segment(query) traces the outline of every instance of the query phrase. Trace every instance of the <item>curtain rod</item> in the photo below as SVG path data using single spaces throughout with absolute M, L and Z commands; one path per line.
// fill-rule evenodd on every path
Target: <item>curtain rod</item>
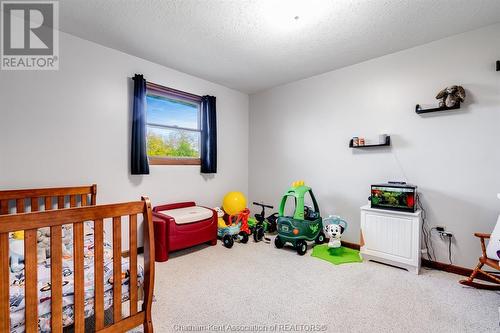
M 175 96 L 184 98 L 189 99 L 195 101 L 201 101 L 202 97 L 198 95 L 179 90 L 161 85 L 147 81 L 146 80 L 146 85 L 148 89 L 161 93 L 169 94 Z M 134 80 L 133 76 L 131 79 Z

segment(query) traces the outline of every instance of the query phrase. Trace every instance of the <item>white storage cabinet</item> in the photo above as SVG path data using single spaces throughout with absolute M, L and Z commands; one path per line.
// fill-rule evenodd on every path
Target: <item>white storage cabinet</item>
M 414 272 L 419 275 L 421 261 L 421 246 L 420 242 L 421 218 L 421 211 L 419 210 L 414 213 L 375 209 L 371 208 L 369 204 L 361 207 L 361 228 L 360 251 L 364 259 L 381 262 L 407 269 L 410 272 Z

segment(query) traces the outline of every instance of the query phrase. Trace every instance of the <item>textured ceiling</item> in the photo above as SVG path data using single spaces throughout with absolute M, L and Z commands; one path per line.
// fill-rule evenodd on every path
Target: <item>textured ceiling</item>
M 60 0 L 60 30 L 88 40 L 248 93 L 252 93 L 285 83 L 346 66 L 452 35 L 495 23 L 500 21 L 500 0 L 274 0 L 232 1 L 210 0 L 174 0 L 170 1 L 150 0 Z

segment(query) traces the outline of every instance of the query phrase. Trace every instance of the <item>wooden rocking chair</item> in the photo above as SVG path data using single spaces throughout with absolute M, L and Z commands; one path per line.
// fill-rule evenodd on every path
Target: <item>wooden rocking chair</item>
M 475 233 L 474 235 L 479 238 L 481 243 L 482 255 L 479 259 L 479 262 L 471 274 L 467 279 L 459 281 L 461 284 L 474 287 L 479 289 L 496 290 L 500 290 L 500 279 L 497 275 L 498 273 L 487 272 L 481 269 L 485 265 L 497 270 L 500 270 L 500 266 L 499 261 L 487 257 L 487 253 L 486 249 L 485 240 L 490 238 L 491 234 L 479 233 Z M 479 283 L 473 281 L 479 273 L 484 274 L 484 280 L 492 283 Z

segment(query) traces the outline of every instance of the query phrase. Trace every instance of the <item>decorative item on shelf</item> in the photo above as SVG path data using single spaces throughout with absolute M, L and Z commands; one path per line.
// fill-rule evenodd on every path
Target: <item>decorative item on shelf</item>
M 354 146 L 358 146 L 359 144 L 359 138 L 357 137 L 353 137 L 352 141 L 352 145 Z
M 384 140 L 382 143 L 382 141 L 378 144 L 367 144 L 365 138 L 359 137 L 354 137 L 354 138 L 350 140 L 349 145 L 350 148 L 362 148 L 379 147 L 390 146 L 391 144 L 390 136 L 386 134 L 382 134 L 380 135 L 379 136 L 379 140 Z M 356 138 L 357 140 L 357 145 L 356 142 Z
M 446 107 L 451 108 L 458 104 L 458 105 L 465 100 L 466 94 L 464 88 L 461 86 L 453 85 L 448 87 L 447 87 L 442 90 L 438 93 L 436 97 L 439 101 L 439 107 Z
M 496 63 L 496 71 L 500 71 L 500 60 L 497 60 Z
M 437 94 L 436 99 L 440 100 L 438 108 L 422 109 L 419 104 L 416 105 L 415 112 L 418 114 L 449 110 L 460 109 L 460 103 L 465 100 L 466 94 L 464 88 L 460 86 L 454 85 L 444 89 Z

